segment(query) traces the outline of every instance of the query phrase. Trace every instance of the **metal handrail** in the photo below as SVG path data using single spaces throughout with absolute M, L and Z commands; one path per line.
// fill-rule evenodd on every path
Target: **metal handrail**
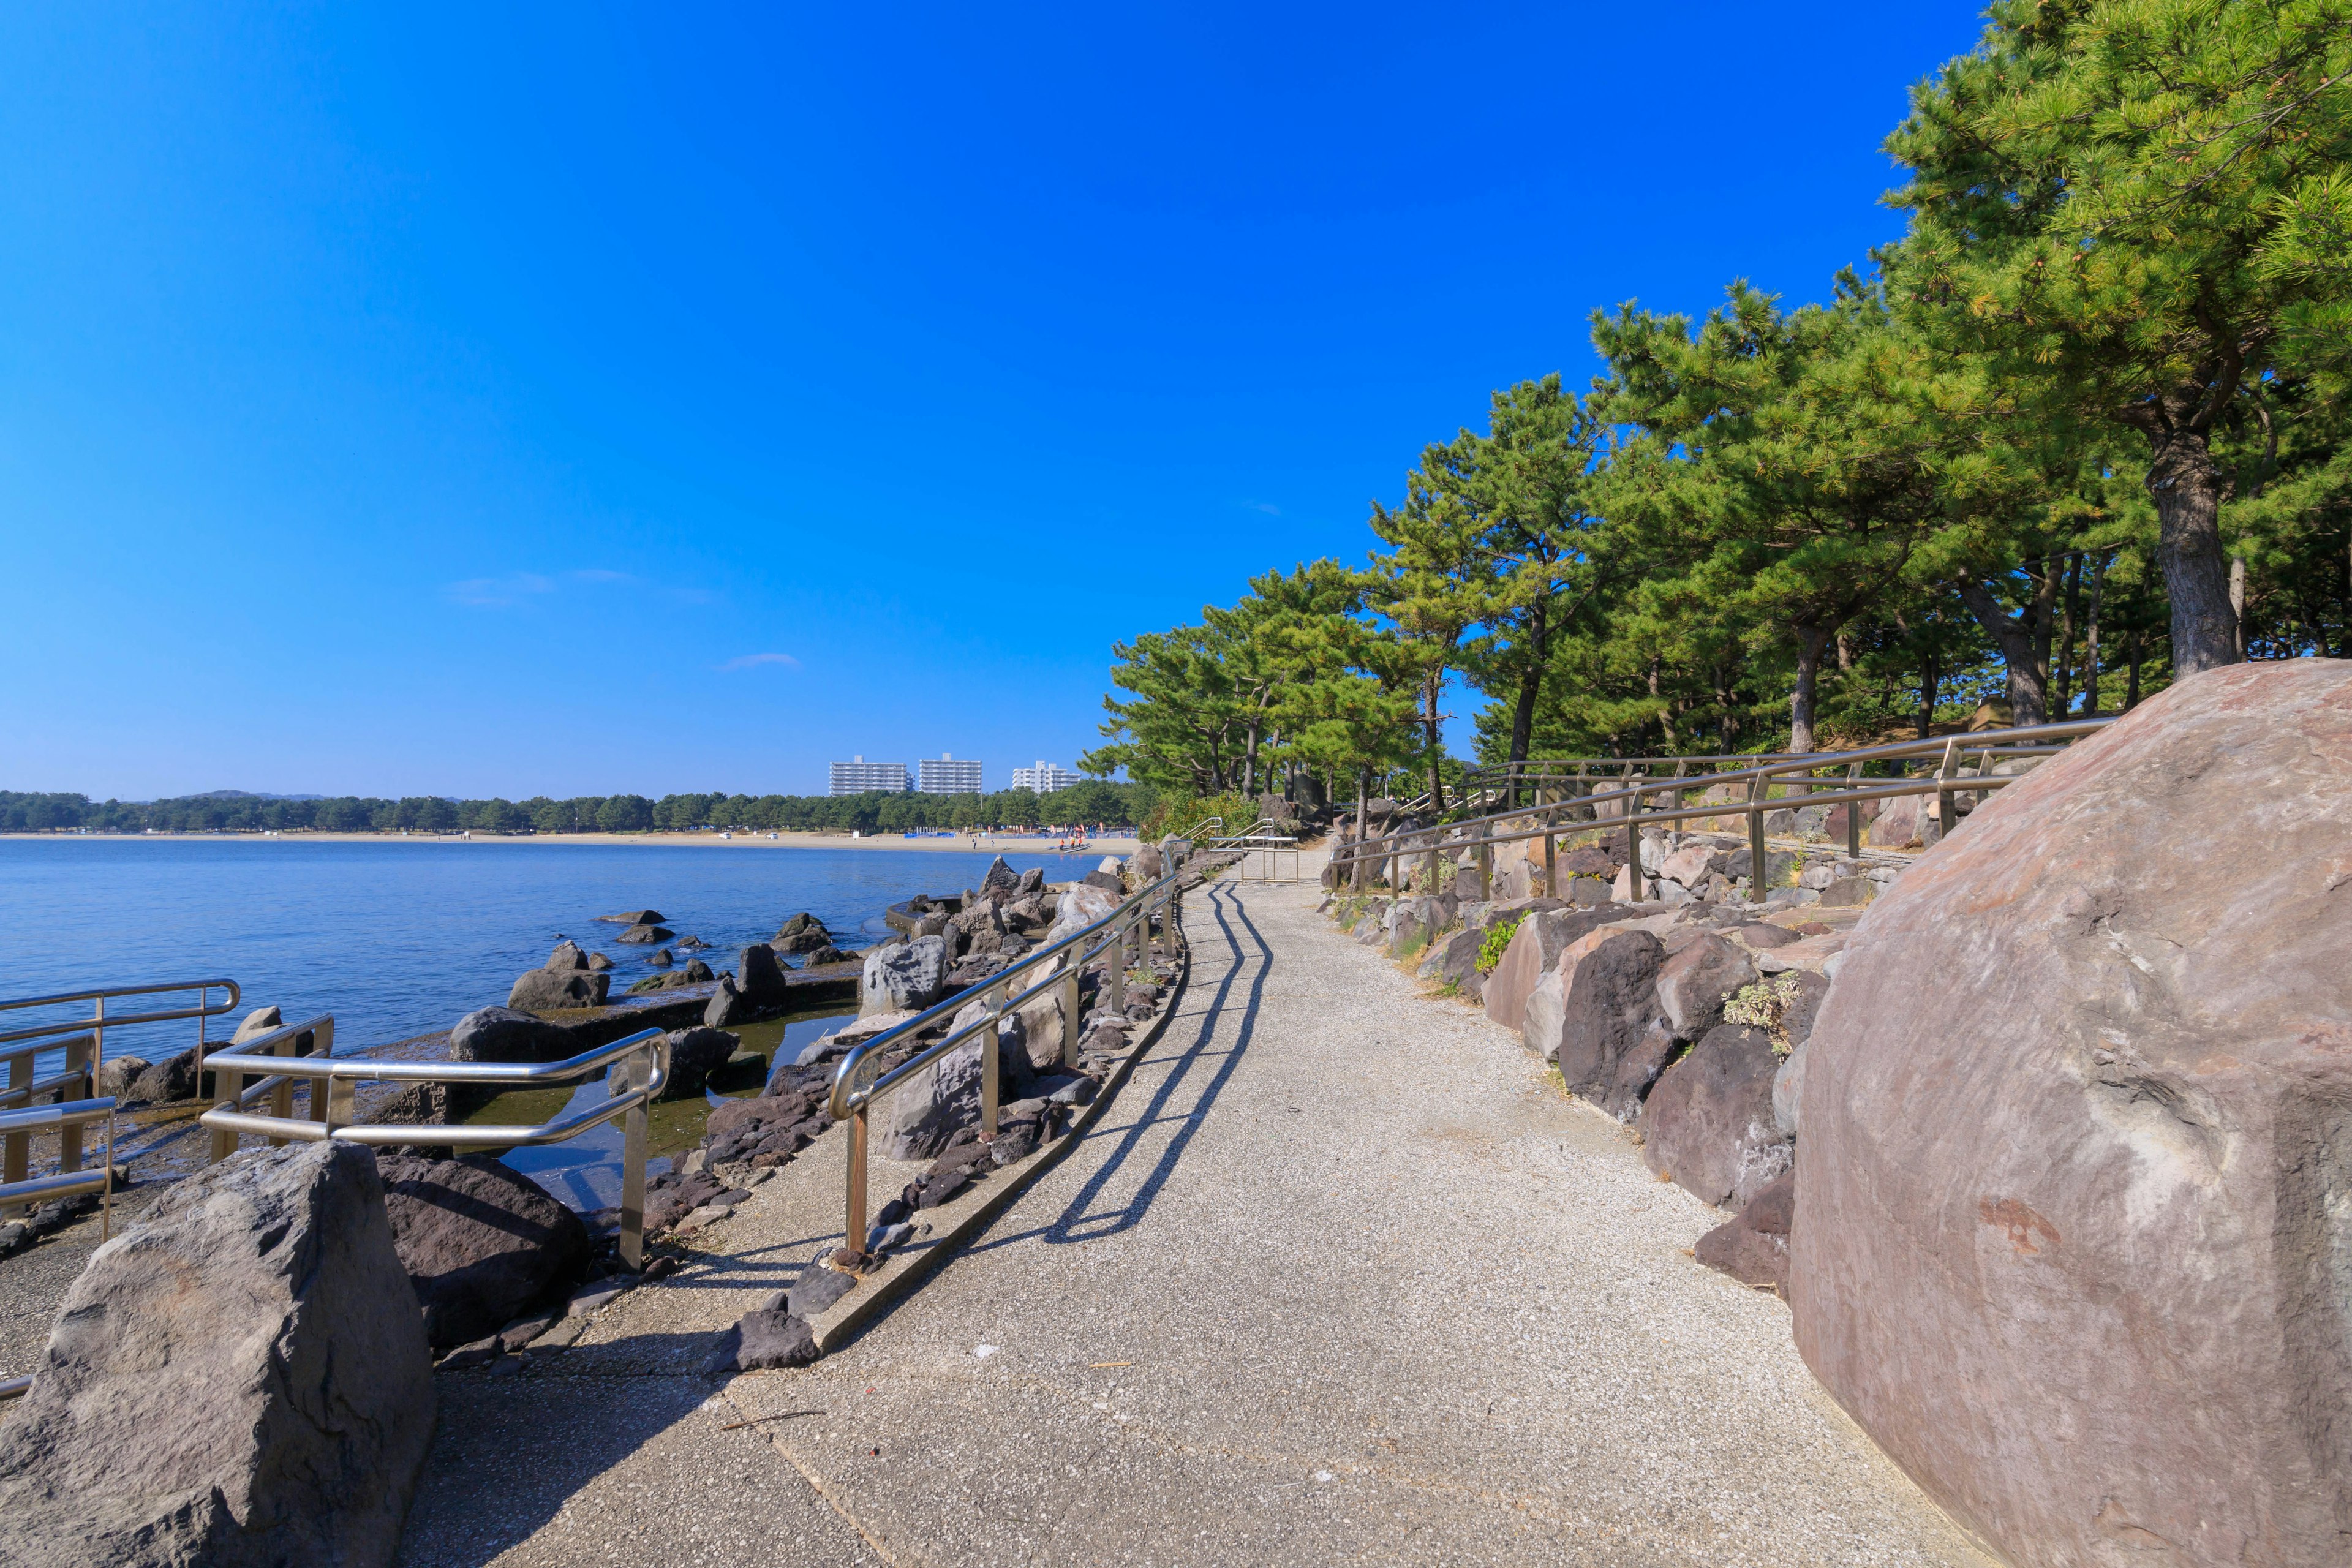
M 625 1117 L 621 1256 L 630 1269 L 641 1267 L 647 1108 L 669 1081 L 669 1057 L 663 1031 L 650 1028 L 562 1061 L 544 1063 L 393 1061 L 357 1056 L 291 1055 L 297 1038 L 307 1033 L 331 1043 L 333 1019 L 324 1016 L 285 1027 L 211 1057 L 218 1102 L 199 1119 L 214 1134 L 214 1159 L 234 1152 L 238 1134 L 267 1136 L 274 1144 L 335 1138 L 372 1146 L 523 1147 L 562 1142 L 617 1117 Z M 623 1079 L 606 1103 L 536 1125 L 353 1123 L 354 1088 L 359 1082 L 545 1084 L 583 1078 L 619 1062 Z M 290 1114 L 294 1079 L 310 1079 L 311 1116 L 299 1119 Z M 254 1114 L 241 1108 L 265 1091 L 277 1096 L 273 1114 Z M 238 1081 L 250 1073 L 262 1075 L 262 1081 L 248 1087 Z
M 1483 896 L 1489 889 L 1493 846 L 1538 838 L 1545 840 L 1546 892 L 1554 892 L 1553 847 L 1559 813 L 1623 800 L 1626 811 L 1599 819 L 1601 830 L 1624 829 L 1629 863 L 1638 868 L 1640 826 L 1737 815 L 1748 817 L 1751 859 L 1749 902 L 1767 902 L 1763 872 L 1766 860 L 1763 816 L 1800 801 L 1804 807 L 1937 794 L 1943 833 L 1958 826 L 1957 795 L 1963 792 L 1958 767 L 1962 752 L 1978 754 L 1978 771 L 1965 780 L 1967 793 L 2002 788 L 2021 775 L 1986 775 L 1983 770 L 1996 757 L 2054 754 L 2066 742 L 2112 724 L 2113 715 L 1832 752 L 1794 753 L 1759 764 L 1715 773 L 1641 779 L 1626 787 L 1499 812 L 1452 824 L 1425 847 L 1433 873 L 1441 844 L 1473 843 L 1479 857 Z M 1367 866 L 1423 852 L 1405 845 L 1416 833 L 1401 831 L 1339 846 L 1331 863 L 1351 867 L 1356 889 L 1362 890 Z M 1939 753 L 1942 761 L 1935 775 L 1858 787 L 1864 764 Z M 1748 801 L 1646 810 L 1643 799 L 1740 782 L 1749 784 Z M 1847 786 L 1771 799 L 1767 793 L 1772 781 L 1843 764 L 1848 770 Z M 1847 814 L 1848 854 L 1860 858 L 1859 815 Z M 1495 833 L 1495 826 L 1532 816 L 1541 819 L 1538 827 Z
M 848 1050 L 836 1072 L 826 1107 L 832 1119 L 849 1123 L 845 1239 L 845 1249 L 862 1256 L 865 1251 L 869 1111 L 881 1098 L 977 1035 L 982 1040 L 982 1137 L 992 1141 L 997 1132 L 1000 1081 L 997 1026 L 1014 1005 L 1054 984 L 1059 989 L 1065 1064 L 1075 1066 L 1078 1058 L 1081 973 L 1087 961 L 1117 942 L 1121 958 L 1110 970 L 1108 1004 L 1123 1008 L 1129 940 L 1137 964 L 1149 961 L 1152 910 L 1171 907 L 1181 872 L 1171 869 L 1148 887 L 1129 895 L 1110 913 Z M 881 1055 L 944 1017 L 951 1018 L 976 1001 L 983 1004 L 982 1016 L 885 1073 Z M 1067 956 L 1056 979 L 1012 992 L 1014 980 Z M 1072 953 L 1100 932 L 1105 939 Z
M 95 1027 L 117 1027 L 191 1018 L 205 1019 L 234 1010 L 241 1001 L 241 989 L 234 980 L 217 979 L 86 990 L 34 997 L 0 1000 L 0 1012 L 92 1001 L 100 1004 L 91 1018 L 0 1033 L 0 1045 Z M 200 992 L 199 1007 L 105 1017 L 102 1002 L 113 997 L 155 994 L 192 989 Z M 229 994 L 226 1000 L 215 1007 L 202 998 L 215 987 L 225 987 Z
M 1202 830 L 1212 827 L 1223 827 L 1223 816 L 1213 816 L 1199 822 L 1184 834 L 1176 836 L 1189 842 L 1198 842 Z
M 107 1125 L 103 1163 L 99 1170 L 85 1172 L 65 1162 L 65 1145 L 61 1142 L 61 1170 L 50 1175 L 0 1184 L 0 1209 L 94 1192 L 101 1194 L 101 1242 L 110 1238 L 115 1100 L 109 1097 L 0 1113 L 0 1131 L 28 1136 L 35 1131 L 52 1126 L 78 1131 L 83 1123 L 103 1120 Z M 29 1390 L 33 1376 L 26 1374 L 0 1381 L 0 1402 L 18 1397 Z

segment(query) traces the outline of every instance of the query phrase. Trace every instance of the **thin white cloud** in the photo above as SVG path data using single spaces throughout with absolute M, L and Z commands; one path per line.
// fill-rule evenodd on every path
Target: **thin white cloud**
M 501 607 L 511 605 L 520 597 L 554 592 L 555 583 L 541 575 L 530 573 L 519 573 L 505 577 L 467 579 L 447 584 L 444 588 L 445 597 L 458 605 L 478 607 Z
M 779 666 L 793 668 L 800 668 L 800 661 L 792 656 L 779 652 L 764 652 L 736 658 L 719 667 L 723 671 L 733 671 L 765 666 Z
M 1239 504 L 1244 509 L 1257 511 L 1272 516 L 1281 516 L 1281 509 L 1273 503 L 1259 501 L 1245 501 Z

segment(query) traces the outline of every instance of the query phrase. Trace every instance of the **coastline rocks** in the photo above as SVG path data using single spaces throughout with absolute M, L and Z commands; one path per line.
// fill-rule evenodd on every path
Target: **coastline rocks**
M 278 1006 L 271 1005 L 251 1010 L 241 1022 L 232 1037 L 231 1044 L 242 1044 L 283 1027 L 283 1019 Z
M 725 1067 L 741 1044 L 738 1036 L 714 1027 L 703 1026 L 668 1032 L 664 1037 L 669 1048 L 669 1079 L 661 1097 L 664 1100 L 698 1097 L 703 1093 L 709 1076 Z
M 937 1157 L 947 1146 L 958 1130 L 979 1122 L 982 1083 L 981 1043 L 975 1038 L 957 1047 L 899 1086 L 879 1108 L 876 1151 L 885 1159 L 902 1161 L 928 1160 Z
M 1643 1135 L 1643 1156 L 1649 1167 L 1710 1204 L 1743 1207 L 1792 1163 L 1793 1145 L 1780 1129 L 1771 1104 L 1772 1083 L 1780 1063 L 1764 1031 L 1725 1023 L 1715 1027 L 1660 1077 L 1642 1107 L 1638 1124 Z
M 131 1100 L 131 1085 L 152 1065 L 147 1058 L 125 1055 L 106 1058 L 97 1076 L 96 1091 L 99 1096 L 115 1098 L 120 1103 Z
M 661 924 L 666 919 L 658 910 L 646 909 L 610 915 L 595 917 L 599 921 L 632 926 Z
M 1165 875 L 1165 859 L 1157 847 L 1146 843 L 1127 858 L 1124 868 L 1138 889 L 1159 879 Z
M 541 968 L 554 972 L 585 971 L 591 967 L 587 954 L 577 943 L 567 939 L 557 945 Z
M 668 948 L 658 948 L 646 960 L 649 965 L 657 969 L 668 969 L 674 965 L 676 960 Z
M 734 976 L 730 973 L 719 977 L 717 988 L 704 1008 L 704 1026 L 717 1029 L 725 1029 L 751 1022 L 759 1010 L 738 991 Z
M 1679 1038 L 1696 1039 L 1721 1019 L 1725 1000 L 1757 980 L 1757 971 L 1746 952 L 1722 935 L 1705 934 L 1673 954 L 1660 969 L 1657 980 L 1658 1004 L 1673 1033 Z
M 590 1242 L 581 1218 L 526 1177 L 488 1154 L 473 1154 L 452 1160 L 427 1160 L 387 1150 L 376 1158 L 392 1237 L 422 1316 L 425 1337 L 435 1349 L 462 1345 L 494 1332 L 577 1276 L 589 1258 Z
M 460 1018 L 450 1033 L 450 1059 L 457 1061 L 541 1062 L 560 1059 L 570 1054 L 569 1039 L 564 1031 L 528 1013 L 509 1007 L 481 1008 Z
M 803 971 L 815 968 L 855 962 L 857 956 L 855 952 L 844 951 L 829 942 L 809 952 L 804 958 L 802 966 Z
M 786 1310 L 759 1310 L 746 1314 L 726 1331 L 703 1369 L 708 1375 L 721 1375 L 724 1372 L 803 1366 L 816 1361 L 820 1355 L 810 1323 Z
M 132 1100 L 161 1104 L 190 1100 L 197 1094 L 199 1087 L 194 1048 L 189 1048 L 145 1068 L 129 1083 L 125 1096 Z
M 359 1145 L 331 1141 L 251 1152 L 193 1174 L 163 1193 L 143 1220 L 99 1249 L 68 1292 L 30 1389 L 0 1428 L 0 1560 L 26 1564 L 334 1563 L 369 1568 L 392 1563 L 404 1514 L 432 1436 L 434 1400 L 428 1350 L 388 1225 L 373 1161 Z
M 590 971 L 602 971 L 610 970 L 613 966 L 612 960 L 604 954 L 598 952 L 588 955 L 586 966 Z
M 832 944 L 832 935 L 819 919 L 809 911 L 800 911 L 783 922 L 770 944 L 777 952 L 795 955 L 814 951 Z
M 1797 1349 L 1830 1394 L 1922 1488 L 2011 1563 L 2308 1563 L 2344 1562 L 2352 1503 L 2352 1334 L 2347 1334 L 2347 1192 L 2352 1192 L 2352 664 L 2304 658 L 2230 665 L 2185 678 L 1984 801 L 1961 832 L 1902 874 L 1858 923 L 1807 1047 L 1790 1292 Z
M 1620 1082 L 1620 1068 L 1657 1021 L 1656 978 L 1665 958 L 1664 943 L 1649 931 L 1592 931 L 1563 952 L 1556 969 L 1562 998 L 1557 1035 L 1528 1041 L 1538 1053 L 1557 1063 L 1568 1089 L 1593 1100 L 1613 1115 L 1624 1119 L 1639 1100 L 1639 1090 Z
M 668 929 L 656 923 L 634 924 L 617 935 L 614 940 L 620 943 L 636 945 L 653 945 L 671 940 L 675 933 Z
M 1048 946 L 1115 913 L 1122 900 L 1121 895 L 1108 889 L 1083 882 L 1073 885 L 1059 897 L 1055 921 L 1041 940 Z
M 788 983 L 774 949 L 764 943 L 753 943 L 740 950 L 734 973 L 736 990 L 756 1007 L 782 1006 L 788 997 Z
M 984 893 L 998 893 L 1007 897 L 1014 895 L 1021 883 L 1021 874 L 1014 871 L 1001 855 L 994 858 L 982 879 L 981 890 Z
M 528 972 L 516 979 L 507 1002 L 508 1008 L 535 1011 L 574 1010 L 604 1006 L 610 980 L 604 973 L 578 970 L 567 972 L 541 969 Z
M 942 995 L 949 962 L 946 941 L 942 936 L 929 935 L 870 951 L 866 956 L 861 980 L 860 1014 L 922 1010 Z

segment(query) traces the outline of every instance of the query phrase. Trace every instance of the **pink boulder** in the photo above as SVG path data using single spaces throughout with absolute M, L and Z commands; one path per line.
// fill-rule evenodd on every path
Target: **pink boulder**
M 1876 901 L 1857 926 L 1807 1046 L 1790 1284 L 1798 1348 L 1832 1394 L 1933 1497 L 2016 1564 L 2289 1564 L 2352 1562 L 2352 662 L 2298 660 L 2233 666 L 2190 677 L 1991 798 Z

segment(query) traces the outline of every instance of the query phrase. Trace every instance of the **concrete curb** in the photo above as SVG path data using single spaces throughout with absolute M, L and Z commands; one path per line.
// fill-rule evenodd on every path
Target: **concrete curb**
M 1190 943 L 1177 929 L 1181 945 L 1177 972 L 1154 1018 L 1107 1078 L 1092 1101 L 1081 1110 L 1060 1136 L 1019 1163 L 998 1172 L 970 1195 L 922 1212 L 935 1229 L 919 1246 L 893 1254 L 879 1270 L 864 1277 L 858 1288 L 813 1321 L 811 1326 L 820 1354 L 829 1355 L 856 1338 L 866 1325 L 908 1295 L 1022 1196 L 1028 1187 L 1068 1154 L 1106 1111 L 1142 1057 L 1160 1040 L 1188 985 L 1191 968 Z

